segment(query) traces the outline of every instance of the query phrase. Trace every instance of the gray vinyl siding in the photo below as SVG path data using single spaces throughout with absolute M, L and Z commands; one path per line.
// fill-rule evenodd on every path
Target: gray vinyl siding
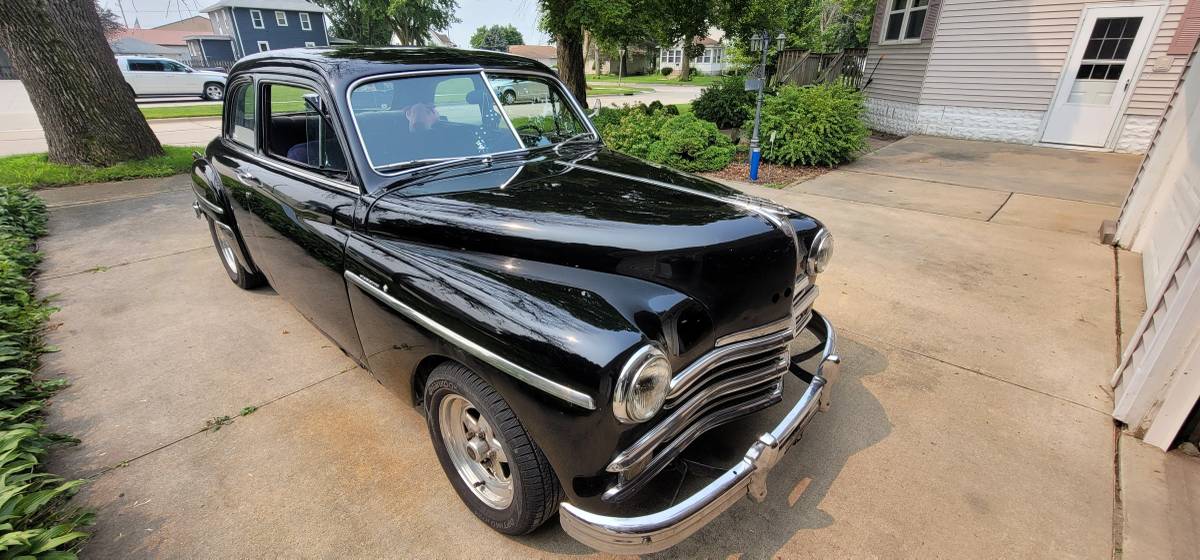
M 1055 0 L 945 0 L 919 98 L 921 104 L 1004 109 L 1046 111 L 1050 105 L 1085 6 L 1110 3 L 1127 4 L 1118 0 L 1069 1 Z M 1188 0 L 1170 0 L 1166 15 L 1153 41 L 1146 68 L 1137 83 L 1126 114 L 1150 116 L 1159 116 L 1165 108 L 1186 61 L 1179 57 L 1170 72 L 1151 72 L 1154 58 L 1164 54 Z
M 871 43 L 867 59 L 866 71 L 872 82 L 865 88 L 865 93 L 872 98 L 917 104 L 919 100 L 929 58 L 932 41 L 927 40 L 920 43 L 879 45 Z

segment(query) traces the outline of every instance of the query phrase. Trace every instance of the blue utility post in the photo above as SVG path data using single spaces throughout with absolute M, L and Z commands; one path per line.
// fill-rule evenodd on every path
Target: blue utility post
M 764 31 L 760 34 L 756 32 L 751 38 L 751 50 L 762 50 L 761 59 L 760 74 L 757 80 L 757 97 L 753 129 L 750 141 L 750 164 L 749 177 L 750 181 L 757 181 L 761 157 L 760 138 L 760 128 L 762 105 L 767 78 L 766 66 L 771 37 L 770 32 Z M 786 36 L 781 32 L 777 38 L 781 49 Z

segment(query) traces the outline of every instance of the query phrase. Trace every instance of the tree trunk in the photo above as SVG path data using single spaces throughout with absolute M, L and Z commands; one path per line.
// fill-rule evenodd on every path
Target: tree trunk
M 135 104 L 131 91 L 118 69 L 114 56 L 104 37 L 93 0 L 0 0 L 0 45 L 10 56 L 15 72 L 24 84 L 44 131 L 49 150 L 49 160 L 56 163 L 103 166 L 160 155 L 164 150 Z
M 677 80 L 686 82 L 691 80 L 689 49 L 693 39 L 690 37 L 686 37 L 683 43 L 684 47 L 681 50 L 680 77 Z
M 566 33 L 555 34 L 555 41 L 558 50 L 556 56 L 559 75 L 569 90 L 583 107 L 587 108 L 586 81 L 584 73 L 584 62 L 583 39 L 581 30 L 576 29 Z

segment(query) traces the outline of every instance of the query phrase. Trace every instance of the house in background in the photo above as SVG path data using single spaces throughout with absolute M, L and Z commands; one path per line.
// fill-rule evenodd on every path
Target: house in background
M 200 11 L 208 15 L 215 34 L 221 38 L 211 41 L 196 41 L 201 49 L 214 47 L 217 42 L 226 41 L 235 58 L 274 49 L 329 46 L 329 41 L 325 20 L 326 9 L 306 0 L 220 0 Z
M 658 49 L 647 50 L 641 47 L 634 46 L 626 49 L 624 65 L 624 76 L 648 74 L 654 70 L 654 60 L 657 55 Z M 620 57 L 608 54 L 595 47 L 585 54 L 585 74 L 603 74 L 616 75 L 622 70 Z
M 197 15 L 185 19 L 164 24 L 153 28 L 159 30 L 186 31 L 195 34 L 209 34 L 213 33 L 212 25 L 208 18 L 203 16 Z
M 176 60 L 185 61 L 190 57 L 190 53 L 185 36 L 195 34 L 195 31 L 168 29 L 158 29 L 126 28 L 114 32 L 106 37 L 111 45 L 129 39 L 133 39 L 140 43 L 144 43 L 158 46 L 163 51 L 155 56 L 166 56 Z M 150 53 L 128 53 L 132 54 L 152 54 Z
M 552 45 L 510 45 L 507 53 L 536 60 L 552 68 L 557 67 L 557 48 Z
M 961 138 L 1141 153 L 1146 152 L 1200 32 L 1200 0 L 1140 0 L 1134 3 L 1116 0 L 1042 0 L 981 2 L 966 0 L 878 0 L 866 66 L 867 118 L 872 128 L 898 134 L 928 134 Z
M 150 43 L 132 36 L 124 36 L 110 41 L 110 46 L 114 55 L 149 56 L 170 58 L 175 60 L 184 61 L 184 57 L 175 49 Z
M 728 65 L 723 38 L 723 33 L 715 29 L 710 29 L 709 36 L 694 40 L 694 44 L 704 45 L 704 52 L 699 56 L 689 61 L 689 66 L 695 69 L 696 73 L 707 75 L 721 75 L 727 71 Z M 682 43 L 669 47 L 659 49 L 658 60 L 660 68 L 672 68 L 672 73 L 677 74 L 682 63 Z

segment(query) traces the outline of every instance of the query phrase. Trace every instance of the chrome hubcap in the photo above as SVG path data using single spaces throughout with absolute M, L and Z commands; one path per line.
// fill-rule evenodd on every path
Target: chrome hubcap
M 231 272 L 238 272 L 236 256 L 232 247 L 226 239 L 224 235 L 218 234 L 217 237 L 219 251 L 223 259 L 225 264 Z
M 514 493 L 511 469 L 501 441 L 493 428 L 470 401 L 460 395 L 452 394 L 441 399 L 438 412 L 441 436 L 452 463 L 461 478 L 479 499 L 493 509 L 505 509 L 512 503 Z
M 222 94 L 222 89 L 216 86 L 209 86 L 207 89 L 208 97 L 215 99 L 219 99 Z

